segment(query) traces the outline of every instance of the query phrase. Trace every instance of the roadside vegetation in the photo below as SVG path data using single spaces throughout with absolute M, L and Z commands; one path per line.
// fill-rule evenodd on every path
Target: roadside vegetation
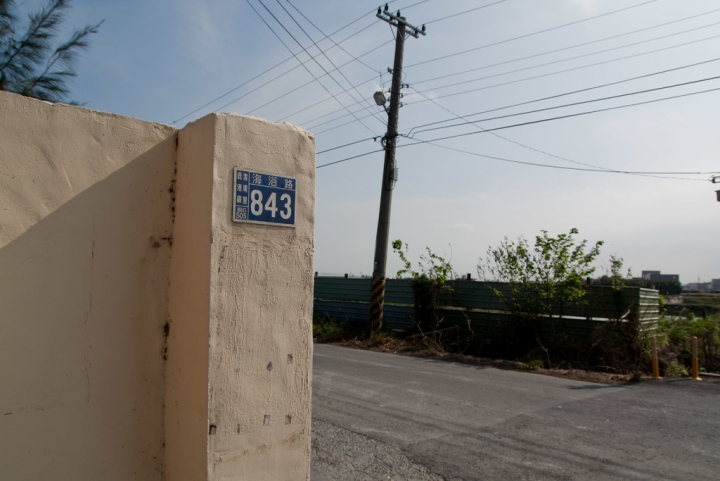
M 659 357 L 661 372 L 666 377 L 685 375 L 690 371 L 692 355 L 691 346 L 691 337 L 698 337 L 698 355 L 701 372 L 711 372 L 720 373 L 720 314 L 716 314 L 706 317 L 697 317 L 692 313 L 685 317 L 669 315 L 661 315 L 657 335 L 659 346 Z
M 656 330 L 645 332 L 635 309 L 619 311 L 611 305 L 619 306 L 630 275 L 622 276 L 623 260 L 611 255 L 609 272 L 601 278 L 591 281 L 603 241 L 590 244 L 585 240 L 576 241 L 577 229 L 553 237 L 543 230 L 531 245 L 524 237 L 514 241 L 506 239 L 497 247 L 489 249 L 478 265 L 479 278 L 490 287 L 508 319 L 503 330 L 493 335 L 480 335 L 473 331 L 471 320 L 464 314 L 467 324 L 449 323 L 442 317 L 441 300 L 453 295 L 453 270 L 448 260 L 427 248 L 414 269 L 408 258 L 408 246 L 399 240 L 393 241 L 393 249 L 405 266 L 396 275 L 408 279 L 414 294 L 414 329 L 394 329 L 386 323 L 380 333 L 368 340 L 366 325 L 318 316 L 314 318 L 313 334 L 316 342 L 332 342 L 362 348 L 469 363 L 540 372 L 588 380 L 611 382 L 637 380 L 650 372 L 649 335 L 655 335 L 658 341 L 661 375 L 668 377 L 687 375 L 691 363 L 690 340 L 695 335 L 699 339 L 701 367 L 708 371 L 720 372 L 720 314 L 699 317 L 691 313 L 683 316 L 666 313 L 662 296 L 660 320 Z M 609 318 L 587 336 L 572 335 L 562 328 L 565 315 L 589 304 L 588 293 L 592 284 L 602 284 L 610 304 L 604 317 Z

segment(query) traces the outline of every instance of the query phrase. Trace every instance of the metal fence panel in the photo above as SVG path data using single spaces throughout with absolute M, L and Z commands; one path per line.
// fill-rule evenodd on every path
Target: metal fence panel
M 565 307 L 562 311 L 562 320 L 544 319 L 540 322 L 541 329 L 559 329 L 570 335 L 589 335 L 606 320 L 638 317 L 642 330 L 649 331 L 656 329 L 659 317 L 659 296 L 656 290 L 628 287 L 619 290 L 608 286 L 591 286 L 587 295 L 579 304 Z M 469 322 L 470 328 L 478 334 L 498 334 L 508 327 L 510 320 L 509 312 L 495 293 L 496 289 L 506 295 L 510 295 L 510 285 L 502 283 L 491 283 L 461 280 L 448 282 L 449 289 L 442 295 L 440 313 L 445 323 L 467 328 Z M 371 278 L 315 277 L 315 313 L 342 320 L 364 322 L 368 320 Z M 384 316 L 396 328 L 414 328 L 413 315 L 414 294 L 409 279 L 387 279 Z

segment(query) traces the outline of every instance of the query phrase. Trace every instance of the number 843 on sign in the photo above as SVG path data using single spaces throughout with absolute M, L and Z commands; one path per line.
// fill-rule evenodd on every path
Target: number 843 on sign
M 234 168 L 233 207 L 233 222 L 245 222 L 284 226 L 295 226 L 295 219 L 297 182 L 295 178 L 281 175 L 255 172 Z

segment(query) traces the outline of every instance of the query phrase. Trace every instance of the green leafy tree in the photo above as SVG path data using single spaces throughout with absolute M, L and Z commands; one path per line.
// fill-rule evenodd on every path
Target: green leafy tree
M 560 234 L 556 237 L 552 237 L 545 231 L 535 239 L 535 243 L 532 248 L 526 239 L 521 237 L 516 242 L 506 239 L 497 247 L 488 249 L 486 259 L 481 259 L 478 268 L 479 277 L 486 280 L 507 283 L 509 287 L 507 291 L 494 289 L 495 294 L 509 310 L 515 318 L 525 323 L 544 317 L 552 318 L 557 315 L 562 316 L 563 310 L 569 305 L 576 302 L 586 295 L 585 281 L 595 270 L 593 264 L 599 253 L 603 242 L 599 241 L 590 249 L 586 240 L 576 244 L 574 237 L 579 231 L 573 227 L 568 234 Z
M 68 84 L 76 75 L 74 65 L 80 52 L 88 48 L 89 37 L 97 32 L 102 22 L 76 30 L 65 42 L 57 44 L 58 31 L 65 19 L 70 5 L 69 0 L 52 0 L 37 12 L 29 14 L 26 22 L 21 22 L 15 0 L 0 0 L 0 89 L 43 100 L 58 102 L 65 101 L 69 93 Z
M 435 330 L 442 321 L 437 313 L 441 294 L 451 288 L 446 284 L 452 275 L 452 265 L 442 257 L 434 253 L 426 247 L 427 255 L 421 255 L 417 271 L 412 269 L 412 264 L 407 257 L 408 246 L 398 239 L 392 242 L 393 250 L 397 253 L 404 265 L 397 273 L 398 277 L 409 274 L 414 295 L 414 309 L 418 326 L 422 331 Z

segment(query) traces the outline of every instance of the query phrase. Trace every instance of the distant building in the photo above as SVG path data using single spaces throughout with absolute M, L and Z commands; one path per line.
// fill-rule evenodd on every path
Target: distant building
M 720 279 L 716 280 L 713 280 L 713 282 L 708 282 L 690 283 L 683 285 L 683 291 L 698 292 L 709 292 L 717 290 L 720 291 Z
M 652 281 L 674 281 L 679 282 L 679 275 L 675 274 L 662 274 L 661 271 L 642 271 L 642 279 Z

